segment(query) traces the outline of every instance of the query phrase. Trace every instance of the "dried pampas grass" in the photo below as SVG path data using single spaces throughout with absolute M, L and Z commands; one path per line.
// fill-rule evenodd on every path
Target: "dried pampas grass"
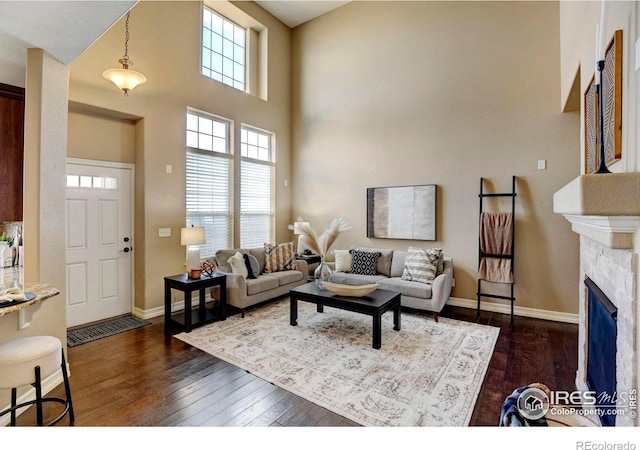
M 321 256 L 326 256 L 332 246 L 340 234 L 340 233 L 351 230 L 353 227 L 342 218 L 334 218 L 331 223 L 328 229 L 318 236 L 315 231 L 308 222 L 304 222 L 302 218 L 298 218 L 298 231 L 305 239 L 305 245 L 311 249 L 315 253 Z

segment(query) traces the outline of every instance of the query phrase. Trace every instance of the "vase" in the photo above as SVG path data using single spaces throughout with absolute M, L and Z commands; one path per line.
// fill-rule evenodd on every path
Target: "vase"
M 321 290 L 325 290 L 326 288 L 321 284 L 325 281 L 330 281 L 330 278 L 333 272 L 331 268 L 325 261 L 323 256 L 319 265 L 314 271 L 314 279 L 316 287 Z

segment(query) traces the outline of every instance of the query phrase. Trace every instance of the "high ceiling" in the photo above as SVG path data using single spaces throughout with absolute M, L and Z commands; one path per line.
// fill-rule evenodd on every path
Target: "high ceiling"
M 130 9 L 139 0 L 100 0 L 10 1 L 0 0 L 0 83 L 24 87 L 25 82 L 26 56 L 27 48 L 41 48 L 65 64 L 70 64 Z M 347 1 L 284 1 L 272 0 L 256 2 L 291 28 L 299 25 L 347 3 Z
M 137 0 L 77 1 L 2 1 L 0 3 L 0 64 L 3 83 L 24 87 L 27 48 L 41 48 L 65 64 L 70 64 L 134 5 Z
M 291 28 L 293 28 L 314 18 L 318 17 L 332 10 L 349 3 L 349 1 L 304 1 L 306 0 L 290 1 L 271 0 L 269 1 L 256 1 L 260 6 L 269 12 Z

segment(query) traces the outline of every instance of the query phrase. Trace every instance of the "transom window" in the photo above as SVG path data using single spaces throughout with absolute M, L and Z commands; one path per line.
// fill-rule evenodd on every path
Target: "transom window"
M 114 190 L 118 188 L 117 182 L 117 178 L 86 175 L 67 175 L 66 186 L 72 188 L 86 188 L 101 189 Z
M 187 146 L 190 147 L 222 153 L 229 153 L 228 136 L 228 130 L 229 126 L 228 122 L 199 114 L 191 112 L 187 114 Z
M 213 79 L 240 90 L 245 91 L 245 75 L 246 57 L 245 53 L 246 43 L 246 30 L 238 25 L 204 6 L 203 13 L 202 74 Z
M 271 135 L 260 131 L 243 126 L 241 130 L 241 156 L 248 158 L 271 162 L 272 161 L 271 154 Z

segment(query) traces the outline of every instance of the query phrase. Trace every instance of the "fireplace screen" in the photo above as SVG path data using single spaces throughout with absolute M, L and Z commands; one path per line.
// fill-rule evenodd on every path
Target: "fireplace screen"
M 587 381 L 589 389 L 596 392 L 598 413 L 602 425 L 609 426 L 615 426 L 615 414 L 607 410 L 615 409 L 616 395 L 616 352 L 617 330 L 617 308 L 591 279 L 585 278 L 588 296 Z

